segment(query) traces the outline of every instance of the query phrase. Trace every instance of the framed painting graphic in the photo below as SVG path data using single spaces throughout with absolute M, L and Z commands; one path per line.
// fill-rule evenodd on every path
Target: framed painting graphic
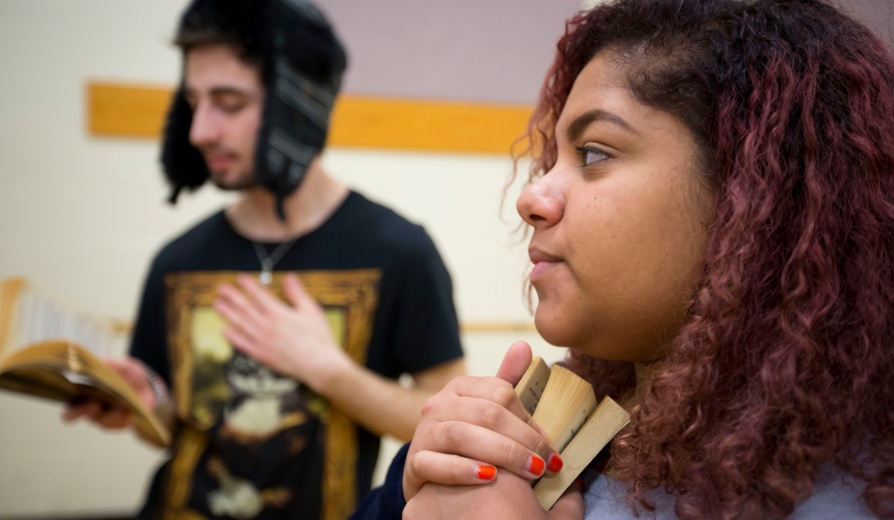
M 189 511 L 187 501 L 191 492 L 188 483 L 207 447 L 209 428 L 221 428 L 222 416 L 239 438 L 245 440 L 254 435 L 275 435 L 277 431 L 302 423 L 308 415 L 313 415 L 325 425 L 323 472 L 321 487 L 323 509 L 321 518 L 344 519 L 356 508 L 356 474 L 358 458 L 357 426 L 353 421 L 311 392 L 305 392 L 299 408 L 255 400 L 251 415 L 252 428 L 240 427 L 239 411 L 231 408 L 235 400 L 233 367 L 255 364 L 251 376 L 267 371 L 263 381 L 265 399 L 270 400 L 271 389 L 281 389 L 281 396 L 294 393 L 301 383 L 278 375 L 234 349 L 223 335 L 224 320 L 213 308 L 221 283 L 235 284 L 240 272 L 230 271 L 173 273 L 166 276 L 168 340 L 178 419 L 183 426 L 176 438 L 170 470 L 170 481 L 179 483 L 168 487 L 166 494 L 172 511 Z M 322 307 L 336 341 L 354 362 L 365 366 L 378 299 L 379 270 L 375 269 L 296 271 L 305 289 Z M 268 288 L 284 301 L 283 283 L 287 272 L 275 272 Z M 273 489 L 260 493 L 266 500 L 275 500 L 288 491 Z M 274 410 L 265 422 L 259 410 Z

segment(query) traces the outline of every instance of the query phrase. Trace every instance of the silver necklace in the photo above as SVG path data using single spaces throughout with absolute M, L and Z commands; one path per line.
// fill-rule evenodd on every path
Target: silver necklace
M 272 252 L 268 254 L 266 248 L 257 242 L 252 241 L 255 253 L 261 265 L 261 272 L 258 278 L 262 284 L 267 285 L 272 281 L 272 271 L 275 266 L 294 244 L 297 240 L 297 237 L 293 239 L 279 244 Z

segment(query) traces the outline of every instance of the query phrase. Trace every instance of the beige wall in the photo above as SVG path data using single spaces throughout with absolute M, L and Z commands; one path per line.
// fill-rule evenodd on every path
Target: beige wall
M 139 289 L 150 258 L 161 244 L 228 200 L 211 188 L 183 197 L 176 208 L 165 204 L 167 193 L 157 166 L 157 144 L 149 141 L 93 138 L 87 134 L 84 116 L 84 84 L 92 79 L 173 85 L 178 78 L 179 58 L 167 43 L 176 16 L 185 0 L 0 0 L 0 215 L 0 277 L 23 276 L 66 303 L 100 316 L 130 319 L 135 311 Z M 429 229 L 453 276 L 458 311 L 462 322 L 528 322 L 530 318 L 522 303 L 520 286 L 527 263 L 524 247 L 514 243 L 510 232 L 516 222 L 513 191 L 501 221 L 499 208 L 504 181 L 512 165 L 507 157 L 333 150 L 324 155 L 324 165 L 335 175 L 372 198 L 389 205 Z M 131 512 L 141 500 L 146 480 L 160 455 L 127 434 L 107 434 L 87 425 L 62 426 L 59 405 L 0 393 L 0 518 L 95 515 Z M 528 338 L 545 356 L 555 358 L 560 351 L 544 345 L 534 334 L 478 334 L 463 336 L 473 374 L 492 374 L 505 348 L 517 338 Z M 382 457 L 388 460 L 396 445 L 388 443 Z
M 140 284 L 150 257 L 164 241 L 227 201 L 211 188 L 183 198 L 176 208 L 163 202 L 167 194 L 157 167 L 157 145 L 151 142 L 92 138 L 85 133 L 83 86 L 88 79 L 175 84 L 180 60 L 167 44 L 174 19 L 185 1 L 181 0 L 0 0 L 0 278 L 20 274 L 72 305 L 101 316 L 128 318 L 134 314 Z M 530 318 L 522 303 L 520 285 L 526 265 L 524 247 L 514 243 L 510 232 L 516 222 L 513 189 L 501 216 L 499 206 L 504 180 L 512 165 L 506 157 L 330 150 L 323 163 L 337 177 L 425 226 L 439 247 L 454 278 L 458 311 L 463 322 L 526 322 Z M 160 457 L 127 434 L 104 434 L 89 426 L 62 426 L 57 405 L 1 394 L 0 403 L 0 518 L 130 512 L 139 502 L 147 476 Z M 546 345 L 534 334 L 476 334 L 463 335 L 472 374 L 492 374 L 506 346 L 516 339 L 529 339 L 547 359 L 556 359 L 562 352 Z M 855 11 L 891 21 L 891 4 L 885 0 L 854 0 Z M 396 445 L 389 443 L 382 458 L 387 459 Z

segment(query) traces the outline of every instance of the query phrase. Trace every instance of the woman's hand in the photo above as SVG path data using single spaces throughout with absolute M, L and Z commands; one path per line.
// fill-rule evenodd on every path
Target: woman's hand
M 403 477 L 404 496 L 409 502 L 427 482 L 451 485 L 478 485 L 493 482 L 497 477 L 497 467 L 522 477 L 528 488 L 527 493 L 533 501 L 529 480 L 543 475 L 547 469 L 554 472 L 561 469 L 561 460 L 545 434 L 534 423 L 515 394 L 513 386 L 521 378 L 531 361 L 531 349 L 525 342 L 517 342 L 508 351 L 496 377 L 462 377 L 452 380 L 444 389 L 427 401 L 409 449 Z
M 450 520 L 458 518 L 484 518 L 488 520 L 537 520 L 582 519 L 584 515 L 584 507 L 581 495 L 573 486 L 557 501 L 549 511 L 544 511 L 532 493 L 530 483 L 527 479 L 508 472 L 501 472 L 494 480 L 492 484 L 487 486 L 455 486 L 427 483 L 407 504 L 403 513 L 403 520 L 425 519 L 430 520 Z

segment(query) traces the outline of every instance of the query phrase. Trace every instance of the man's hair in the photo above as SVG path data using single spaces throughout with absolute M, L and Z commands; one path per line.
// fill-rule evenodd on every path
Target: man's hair
M 230 46 L 244 62 L 258 66 L 265 79 L 270 73 L 276 21 L 281 19 L 275 11 L 277 4 L 275 0 L 194 0 L 182 14 L 173 42 L 185 54 L 195 47 L 214 44 L 224 44 Z M 313 80 L 321 83 L 334 81 L 338 84 L 347 64 L 347 58 L 342 45 L 315 7 L 305 2 L 309 16 L 289 17 L 290 25 L 282 28 L 290 41 L 283 46 L 292 65 Z M 297 0 L 293 4 L 300 5 L 303 1 Z
M 644 490 L 658 485 L 676 493 L 675 513 L 682 518 L 780 518 L 792 513 L 798 503 L 811 495 L 818 467 L 832 463 L 867 483 L 864 500 L 874 515 L 894 518 L 894 384 L 894 177 L 894 63 L 884 44 L 866 28 L 819 0 L 622 0 L 600 5 L 569 20 L 526 135 L 532 160 L 529 182 L 546 173 L 557 161 L 555 126 L 577 75 L 598 52 L 611 51 L 625 67 L 627 84 L 638 101 L 678 117 L 696 136 L 702 160 L 697 172 L 716 194 L 716 208 L 709 228 L 703 275 L 692 293 L 687 320 L 678 336 L 665 347 L 658 371 L 643 388 L 629 428 L 614 443 L 611 463 L 633 484 L 632 495 L 648 510 Z M 575 355 L 568 364 L 598 380 L 615 381 L 614 394 L 631 383 L 631 366 Z

